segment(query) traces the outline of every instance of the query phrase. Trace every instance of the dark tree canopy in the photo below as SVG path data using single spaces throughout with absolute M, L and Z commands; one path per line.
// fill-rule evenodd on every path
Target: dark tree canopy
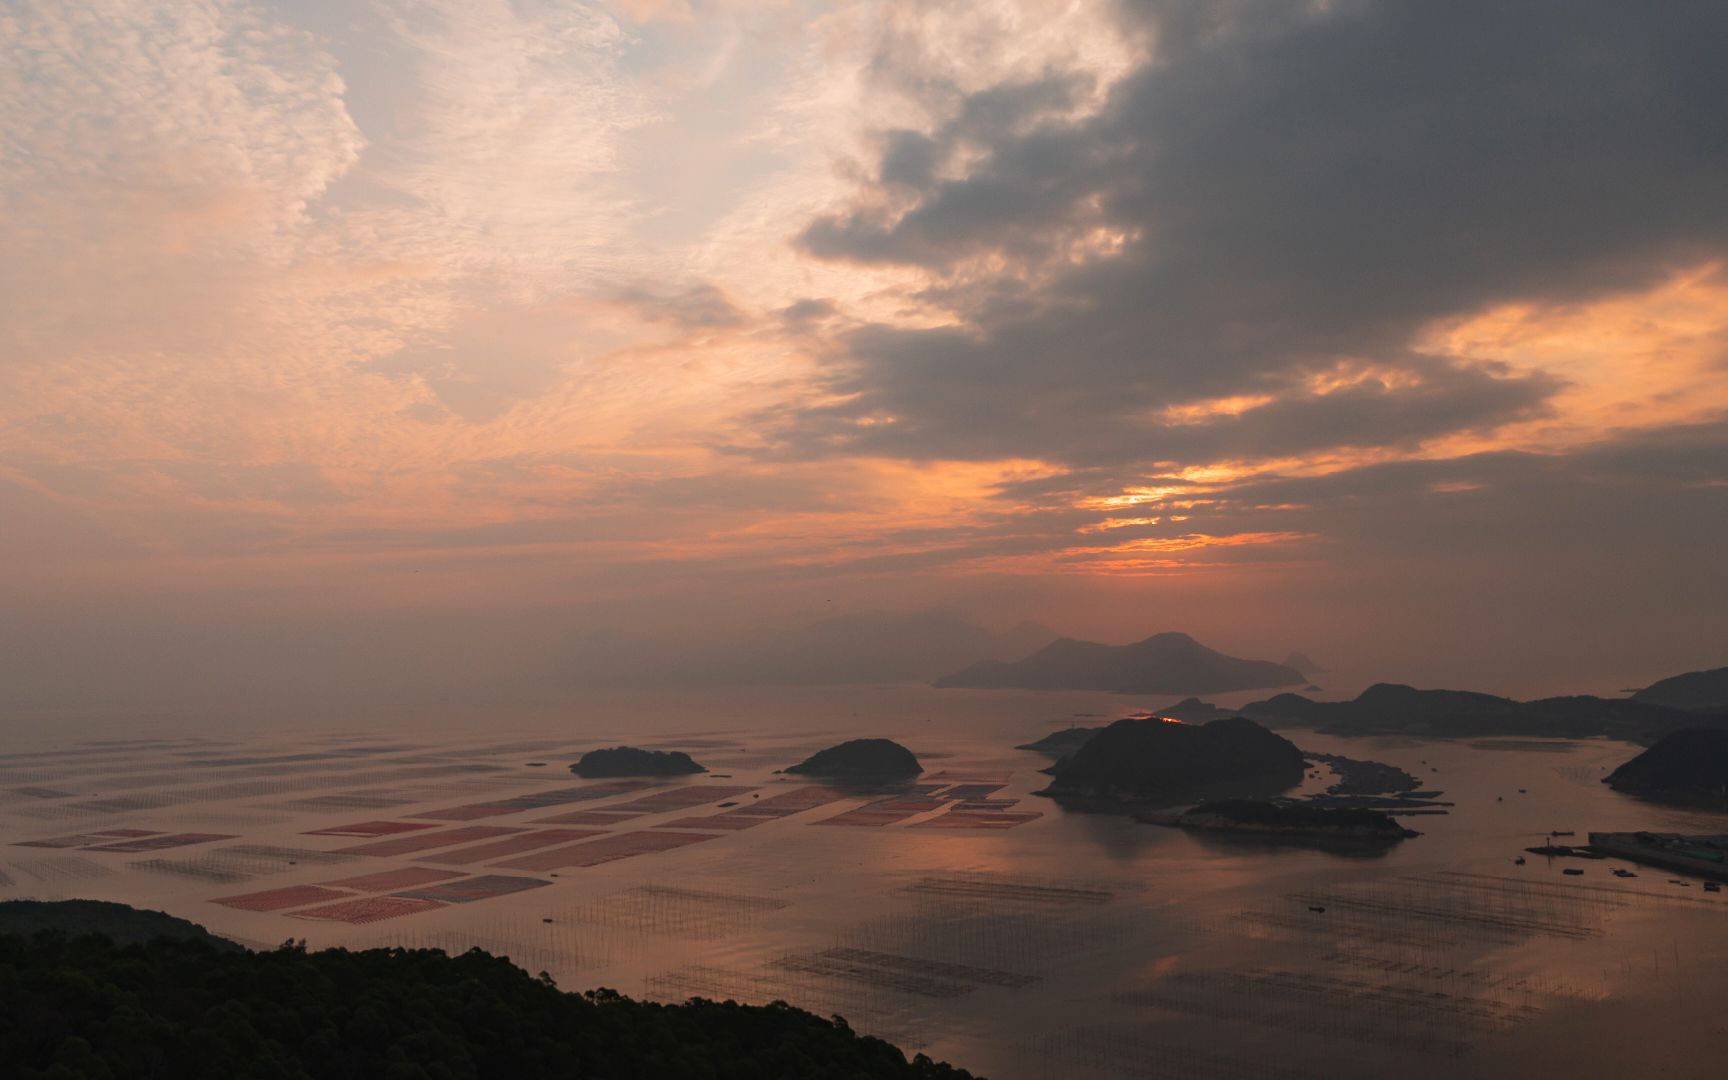
M 268 952 L 222 951 L 203 941 L 163 938 L 120 947 L 101 935 L 0 936 L 0 1075 L 21 1080 L 158 1077 L 168 1080 L 472 1080 L 556 1078 L 691 1078 L 701 1080 L 901 1078 L 966 1078 L 970 1074 L 920 1056 L 911 1061 L 885 1041 L 855 1034 L 840 1019 L 827 1020 L 780 1003 L 762 1007 L 698 1000 L 674 1006 L 637 1002 L 605 990 L 571 994 L 479 949 L 454 958 L 435 950 L 309 951 L 290 945 Z

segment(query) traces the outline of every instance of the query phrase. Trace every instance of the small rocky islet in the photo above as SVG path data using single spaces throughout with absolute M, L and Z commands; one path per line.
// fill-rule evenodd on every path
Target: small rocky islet
M 579 761 L 569 766 L 571 772 L 583 778 L 647 777 L 693 775 L 707 772 L 706 768 L 681 751 L 657 751 L 625 746 L 587 751 Z
M 902 745 L 886 738 L 860 738 L 846 741 L 815 753 L 796 765 L 789 766 L 782 771 L 789 774 L 838 779 L 869 781 L 883 781 L 914 778 L 922 773 L 922 767 L 915 755 Z

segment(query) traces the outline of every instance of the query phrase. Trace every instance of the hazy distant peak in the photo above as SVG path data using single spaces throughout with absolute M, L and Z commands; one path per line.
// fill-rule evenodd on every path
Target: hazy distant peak
M 1728 667 L 1684 673 L 1660 680 L 1632 695 L 1633 700 L 1683 709 L 1703 709 L 1728 707 Z
M 1190 695 L 1296 685 L 1307 681 L 1300 672 L 1274 662 L 1233 658 L 1202 645 L 1184 632 L 1162 632 L 1128 645 L 1115 646 L 1066 637 L 1054 641 L 1019 661 L 984 660 L 936 681 L 938 687 L 1091 690 L 1130 693 Z

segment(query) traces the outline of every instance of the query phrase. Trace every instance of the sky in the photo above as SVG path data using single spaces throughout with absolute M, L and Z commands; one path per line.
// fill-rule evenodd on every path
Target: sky
M 1526 694 L 1615 689 L 1728 660 L 1728 65 L 1728 8 L 1716 3 L 979 0 L 0 0 L 0 707 L 16 714 L 294 699 L 324 704 L 569 693 L 606 681 L 771 676 L 771 655 L 820 626 L 975 625 L 994 635 L 1027 621 L 1116 643 L 1179 629 L 1231 654 L 1280 658 L 1291 649 L 1375 678 Z

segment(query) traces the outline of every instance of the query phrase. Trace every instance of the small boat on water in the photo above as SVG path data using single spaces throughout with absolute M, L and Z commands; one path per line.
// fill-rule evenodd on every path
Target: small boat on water
M 1612 871 L 1615 877 L 1622 878 L 1636 878 L 1637 874 L 1627 869 L 1622 868 L 1618 868 Z
M 1514 861 L 1515 865 L 1526 865 L 1527 859 L 1521 855 L 1516 857 Z
M 1579 876 L 1585 872 L 1579 868 L 1566 868 L 1561 872 L 1565 875 L 1572 876 Z
M 1719 883 L 1712 881 L 1705 882 L 1703 887 L 1705 892 L 1720 892 L 1721 888 Z
M 1563 836 L 1567 837 L 1574 836 L 1576 832 L 1569 830 L 1552 830 L 1549 835 L 1555 837 L 1559 837 Z

